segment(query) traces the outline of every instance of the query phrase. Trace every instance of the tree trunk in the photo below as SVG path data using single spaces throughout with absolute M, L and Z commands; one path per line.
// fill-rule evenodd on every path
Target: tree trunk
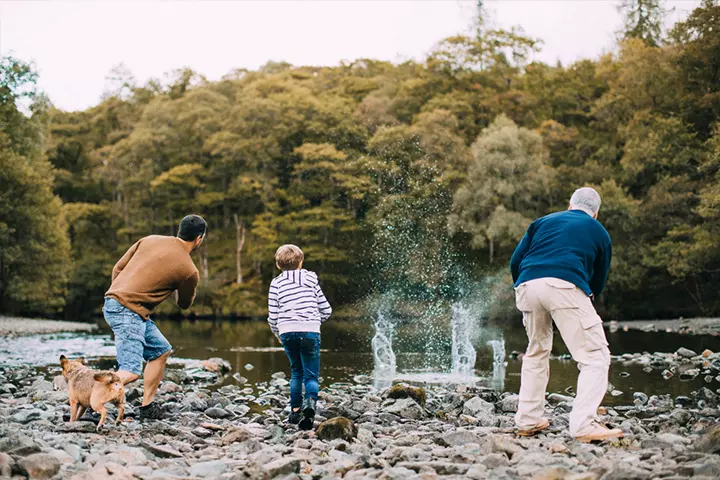
M 492 264 L 494 259 L 494 240 L 491 236 L 489 239 L 489 263 Z
M 203 285 L 207 286 L 209 280 L 208 257 L 208 251 L 207 246 L 204 242 L 201 248 L 200 247 L 200 252 L 202 273 Z
M 234 220 L 236 228 L 236 271 L 237 275 L 236 284 L 242 284 L 243 280 L 242 271 L 242 251 L 245 243 L 246 235 L 246 229 L 244 220 L 240 221 L 237 214 L 234 214 Z

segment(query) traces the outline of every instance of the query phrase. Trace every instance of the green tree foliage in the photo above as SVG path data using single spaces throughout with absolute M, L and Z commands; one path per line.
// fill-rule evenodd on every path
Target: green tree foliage
M 61 202 L 53 193 L 53 170 L 42 152 L 43 110 L 42 99 L 36 98 L 34 84 L 36 75 L 30 66 L 7 56 L 0 63 L 0 213 L 0 298 L 0 312 L 41 313 L 56 313 L 64 306 L 69 258 L 69 245 L 61 215 Z M 19 111 L 18 104 L 25 101 L 33 102 L 30 108 L 31 116 Z
M 534 218 L 545 212 L 552 203 L 551 189 L 554 173 L 549 164 L 549 154 L 540 135 L 525 128 L 519 127 L 511 120 L 501 115 L 488 128 L 484 129 L 472 148 L 474 159 L 469 168 L 466 179 L 454 195 L 453 212 L 448 219 L 451 233 L 464 232 L 471 236 L 471 245 L 477 248 L 488 248 L 489 263 L 493 263 L 496 250 L 513 248 L 524 234 L 527 227 Z
M 29 66 L 8 57 L 0 66 L 0 121 L 2 125 L 2 178 L 0 230 L 2 308 L 52 312 L 62 307 L 66 316 L 78 317 L 98 312 L 113 262 L 132 243 L 148 233 L 174 234 L 180 217 L 190 212 L 203 215 L 210 224 L 207 243 L 195 254 L 203 281 L 192 315 L 265 315 L 266 286 L 276 273 L 272 255 L 280 243 L 298 243 L 306 252 L 306 267 L 319 271 L 325 291 L 339 313 L 355 313 L 353 306 L 375 292 L 397 286 L 418 299 L 457 296 L 458 264 L 466 273 L 496 279 L 528 223 L 540 215 L 564 209 L 574 188 L 593 184 L 604 196 L 600 217 L 614 240 L 614 260 L 607 291 L 598 301 L 603 314 L 625 318 L 720 313 L 715 293 L 720 285 L 720 212 L 720 126 L 720 5 L 707 0 L 662 38 L 662 0 L 627 0 L 621 5 L 627 20 L 617 52 L 567 65 L 549 65 L 531 61 L 541 44 L 518 29 L 496 30 L 484 21 L 481 1 L 473 33 L 441 39 L 424 60 L 396 64 L 366 58 L 327 67 L 270 62 L 257 70 L 236 70 L 215 83 L 186 68 L 141 85 L 122 64 L 111 70 L 102 102 L 82 112 L 60 112 L 34 93 L 35 74 Z M 160 313 L 178 314 L 168 303 Z M 507 288 L 502 279 L 493 289 Z

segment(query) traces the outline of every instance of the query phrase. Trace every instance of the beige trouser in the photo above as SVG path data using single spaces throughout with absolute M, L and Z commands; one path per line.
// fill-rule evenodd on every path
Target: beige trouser
M 554 278 L 542 278 L 526 282 L 516 288 L 516 305 L 523 313 L 523 320 L 530 343 L 523 358 L 518 410 L 514 420 L 519 427 L 535 425 L 543 419 L 545 394 L 549 376 L 549 358 L 553 341 L 553 319 L 580 372 L 577 385 L 577 392 L 569 418 L 569 431 L 572 436 L 586 435 L 592 428 L 592 423 L 608 386 L 608 373 L 610 362 L 610 354 L 601 319 L 596 312 L 589 297 L 572 283 Z

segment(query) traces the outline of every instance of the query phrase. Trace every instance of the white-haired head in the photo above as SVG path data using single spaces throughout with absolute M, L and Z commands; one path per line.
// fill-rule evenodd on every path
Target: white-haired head
M 601 205 L 601 198 L 597 191 L 589 187 L 584 187 L 576 190 L 573 194 L 570 200 L 570 210 L 582 210 L 596 219 Z

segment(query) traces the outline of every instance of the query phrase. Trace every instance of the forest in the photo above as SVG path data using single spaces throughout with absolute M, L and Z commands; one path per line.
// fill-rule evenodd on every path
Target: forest
M 334 66 L 296 66 L 272 60 L 257 70 L 238 69 L 215 82 L 188 68 L 172 72 L 164 79 L 139 83 L 122 64 L 111 72 L 113 87 L 95 107 L 82 111 L 60 111 L 38 88 L 35 66 L 8 55 L 0 63 L 0 313 L 81 319 L 98 315 L 114 263 L 134 241 L 148 234 L 175 235 L 180 218 L 189 213 L 201 214 L 209 224 L 207 239 L 193 257 L 202 277 L 195 305 L 184 316 L 259 317 L 267 314 L 266 291 L 276 271 L 272 255 L 279 244 L 296 243 L 306 252 L 306 268 L 318 271 L 324 291 L 339 316 L 360 316 L 369 297 L 399 285 L 415 299 L 461 296 L 463 282 L 489 283 L 494 301 L 486 315 L 504 319 L 514 310 L 508 260 L 529 223 L 537 217 L 566 208 L 571 192 L 582 186 L 595 186 L 604 198 L 599 218 L 613 239 L 614 257 L 606 291 L 596 303 L 605 320 L 720 315 L 720 42 L 720 3 L 706 0 L 685 19 L 665 30 L 661 0 L 627 0 L 623 5 L 625 23 L 614 52 L 566 65 L 531 62 L 543 41 L 528 37 L 520 28 L 496 29 L 478 17 L 472 34 L 441 39 L 423 60 L 399 64 L 364 58 Z M 181 312 L 167 301 L 157 315 L 177 315 Z

